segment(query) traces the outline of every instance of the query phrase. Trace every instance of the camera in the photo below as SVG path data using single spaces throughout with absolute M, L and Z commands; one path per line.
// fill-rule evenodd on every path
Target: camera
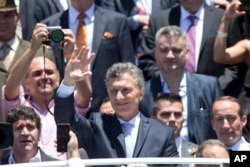
M 241 4 L 239 8 L 239 11 L 250 11 L 250 0 L 240 0 Z
M 62 42 L 64 38 L 64 34 L 61 28 L 61 26 L 48 26 L 47 29 L 49 32 L 49 34 L 48 39 L 56 43 L 60 43 Z
M 8 123 L 0 123 L 0 150 L 7 149 L 13 145 L 13 132 L 12 125 Z

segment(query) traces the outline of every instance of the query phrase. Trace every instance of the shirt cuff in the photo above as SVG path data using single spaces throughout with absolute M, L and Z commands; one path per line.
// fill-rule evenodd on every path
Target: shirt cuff
M 139 20 L 138 22 L 139 16 L 140 15 L 135 15 L 133 16 L 134 26 L 134 30 L 136 30 L 140 25 Z
M 62 98 L 66 98 L 70 96 L 74 91 L 75 90 L 75 86 L 71 86 L 65 85 L 62 81 L 57 91 L 57 95 Z
M 71 159 L 67 160 L 66 167 L 74 167 L 79 166 L 84 167 L 85 166 L 80 158 L 69 158 Z

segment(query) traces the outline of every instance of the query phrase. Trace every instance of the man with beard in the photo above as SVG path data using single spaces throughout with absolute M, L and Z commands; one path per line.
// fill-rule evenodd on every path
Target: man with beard
M 38 115 L 41 117 L 42 127 L 39 145 L 47 154 L 53 157 L 65 160 L 66 158 L 66 154 L 62 154 L 65 156 L 59 156 L 54 145 L 54 141 L 56 140 L 56 124 L 54 120 L 54 89 L 59 86 L 59 79 L 56 66 L 53 62 L 43 56 L 37 57 L 34 56 L 37 51 L 41 46 L 42 42 L 48 39 L 48 33 L 49 33 L 44 24 L 37 24 L 34 30 L 32 38 L 31 47 L 26 50 L 26 51 L 14 65 L 11 70 L 5 86 L 3 88 L 3 107 L 2 112 L 5 119 L 9 110 L 15 106 L 23 105 L 33 107 Z M 76 83 L 77 90 L 75 93 L 75 109 L 82 115 L 86 114 L 87 109 L 92 92 L 90 82 L 88 77 L 85 79 Z M 74 34 L 68 29 L 63 29 L 64 36 L 64 52 L 67 54 L 72 53 L 74 46 Z M 28 93 L 25 93 L 21 85 L 22 82 Z M 78 53 L 77 49 L 74 49 L 73 55 Z M 74 60 L 70 59 L 67 63 L 71 64 Z M 87 53 L 82 51 L 78 54 L 85 54 Z M 76 56 L 72 56 L 73 59 Z
M 54 161 L 57 159 L 54 159 L 45 154 L 45 153 L 42 149 L 38 147 L 38 143 L 41 133 L 41 126 L 42 128 L 41 120 L 38 114 L 37 115 L 35 111 L 33 108 L 24 106 L 20 106 L 14 108 L 9 111 L 7 117 L 6 121 L 11 124 L 12 124 L 13 130 L 13 145 L 11 151 L 11 153 L 6 157 L 2 157 L 1 160 L 1 164 L 11 164 L 22 163 L 35 162 L 50 161 Z

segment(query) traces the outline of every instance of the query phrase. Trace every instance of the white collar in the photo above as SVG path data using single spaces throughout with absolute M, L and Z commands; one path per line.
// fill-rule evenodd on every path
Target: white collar
M 204 20 L 204 6 L 205 8 L 204 2 L 200 7 L 199 9 L 195 14 L 196 17 L 200 20 Z M 181 22 L 187 19 L 188 19 L 189 14 L 190 15 L 194 15 L 192 14 L 191 14 L 185 9 L 184 8 L 181 4 L 180 10 L 181 8 L 181 19 L 180 20 Z
M 182 97 L 186 95 L 187 86 L 186 75 L 186 70 L 183 74 L 179 87 L 179 92 L 178 94 Z M 161 73 L 160 75 L 161 83 L 164 91 L 164 89 L 167 90 L 162 92 L 169 93 L 170 93 L 170 91 L 167 84 L 162 75 Z
M 76 22 L 78 22 L 78 18 L 77 18 L 80 12 L 74 8 L 73 8 L 72 4 L 69 8 L 69 16 L 70 24 L 72 24 Z M 86 9 L 85 13 L 87 17 L 85 18 L 88 18 L 92 23 L 94 19 L 95 6 L 94 2 L 91 7 L 87 10 Z
M 37 154 L 28 161 L 30 162 L 41 162 L 41 156 L 40 149 L 38 149 Z M 8 160 L 8 164 L 16 164 L 16 163 L 13 156 L 13 151 L 12 149 L 10 156 Z
M 230 148 L 227 149 L 232 149 L 234 151 L 249 151 L 250 149 L 250 143 L 247 142 L 244 137 L 240 137 L 242 138 L 234 145 Z

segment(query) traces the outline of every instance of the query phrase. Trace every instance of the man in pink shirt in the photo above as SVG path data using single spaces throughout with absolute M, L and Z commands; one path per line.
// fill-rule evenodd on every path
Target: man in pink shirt
M 38 23 L 33 32 L 31 47 L 26 50 L 26 51 L 14 65 L 11 70 L 7 79 L 6 84 L 3 88 L 2 101 L 3 104 L 2 113 L 5 120 L 8 111 L 15 106 L 24 105 L 34 108 L 41 118 L 42 126 L 41 133 L 41 137 L 38 145 L 44 150 L 46 154 L 55 158 L 66 160 L 66 154 L 59 154 L 57 153 L 54 141 L 56 140 L 56 123 L 54 119 L 54 89 L 59 86 L 59 76 L 54 62 L 43 56 L 35 57 L 35 54 L 42 45 L 42 41 L 48 40 L 48 30 L 46 29 L 46 25 Z M 75 107 L 78 113 L 84 116 L 88 110 L 88 108 L 92 92 L 91 85 L 88 76 L 84 79 L 76 83 L 75 100 Z M 63 29 L 64 36 L 64 54 L 71 54 L 74 48 L 74 36 L 70 29 Z M 23 84 L 28 93 L 25 92 L 21 84 Z M 78 49 L 75 49 L 73 55 L 77 53 Z M 86 54 L 86 52 L 79 52 L 79 54 Z M 72 63 L 71 58 L 68 63 Z M 71 89 L 75 89 L 73 85 Z M 68 93 L 66 89 L 64 93 Z

